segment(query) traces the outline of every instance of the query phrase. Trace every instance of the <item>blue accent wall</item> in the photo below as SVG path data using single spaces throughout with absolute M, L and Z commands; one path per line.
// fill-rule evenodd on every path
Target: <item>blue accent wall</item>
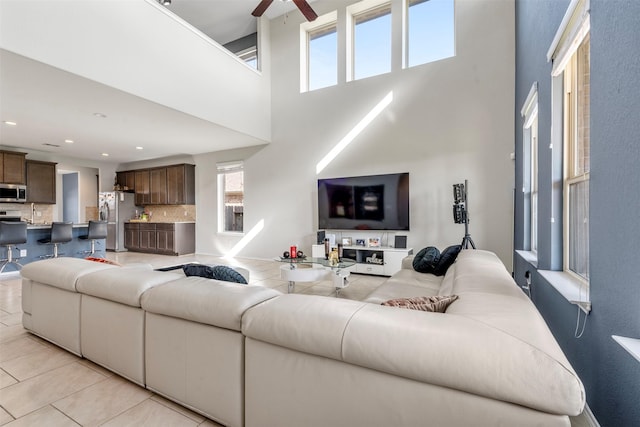
M 63 193 L 63 221 L 77 223 L 79 222 L 78 216 L 79 190 L 78 173 L 68 173 L 63 175 L 62 179 Z
M 581 338 L 574 338 L 577 308 L 569 303 L 537 272 L 536 268 L 516 254 L 514 258 L 514 277 L 523 286 L 525 270 L 532 271 L 532 298 L 585 385 L 588 404 L 601 426 L 640 426 L 640 363 L 613 340 L 610 335 L 617 335 L 640 338 L 640 144 L 640 0 L 591 0 L 591 123 L 590 222 L 590 278 L 592 310 Z M 546 54 L 569 4 L 569 0 L 516 0 L 516 111 L 515 115 L 516 165 L 516 189 L 522 189 L 522 120 L 520 110 L 534 81 L 539 83 L 539 227 L 538 266 L 547 269 L 559 269 L 557 247 L 552 244 L 558 226 L 550 223 L 549 216 L 541 213 L 551 212 L 554 164 L 549 150 L 551 119 L 551 65 L 546 59 Z M 524 221 L 524 201 L 521 191 L 516 191 L 514 249 L 523 249 Z

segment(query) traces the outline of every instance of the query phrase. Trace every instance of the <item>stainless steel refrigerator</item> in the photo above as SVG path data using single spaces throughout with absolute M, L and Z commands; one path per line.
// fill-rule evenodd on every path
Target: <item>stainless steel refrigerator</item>
M 134 203 L 134 194 L 117 191 L 112 192 L 99 192 L 99 219 L 107 222 L 107 228 L 106 249 L 118 252 L 127 250 L 124 246 L 124 223 L 128 220 L 134 218 L 136 207 Z

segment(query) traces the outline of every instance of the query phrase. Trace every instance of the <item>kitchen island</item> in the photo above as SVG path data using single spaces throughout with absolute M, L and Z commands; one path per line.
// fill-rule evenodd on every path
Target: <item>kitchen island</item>
M 39 239 L 44 239 L 50 236 L 51 228 L 51 224 L 44 223 L 27 225 L 27 243 L 16 245 L 13 250 L 13 258 L 23 265 L 35 261 L 41 260 L 45 256 L 53 253 L 53 245 L 37 243 Z M 79 223 L 73 225 L 73 238 L 70 242 L 58 245 L 59 256 L 76 257 L 80 258 L 88 256 L 84 251 L 90 251 L 91 247 L 91 241 L 79 239 L 79 236 L 87 234 L 88 228 L 88 223 Z M 105 252 L 105 239 L 101 239 L 96 241 L 96 252 L 95 256 L 103 257 Z M 4 270 L 4 273 L 14 272 L 18 268 L 14 265 L 9 263 Z M 6 258 L 6 251 L 3 249 L 1 254 L 2 258 Z M 20 256 L 21 252 L 26 250 L 26 256 Z

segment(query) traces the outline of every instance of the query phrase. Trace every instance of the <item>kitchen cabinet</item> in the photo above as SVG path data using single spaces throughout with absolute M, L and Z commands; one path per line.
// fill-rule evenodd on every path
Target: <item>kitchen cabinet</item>
M 140 245 L 139 240 L 139 224 L 135 223 L 124 223 L 124 229 L 125 235 L 124 244 L 125 248 L 134 251 L 139 250 Z
M 174 205 L 188 205 L 195 204 L 195 166 L 190 164 L 180 164 L 166 167 L 167 191 L 167 204 Z
M 135 204 L 139 206 L 150 205 L 195 205 L 195 165 L 189 164 L 179 164 L 162 167 L 116 172 L 116 183 L 122 188 L 127 187 L 129 191 L 135 191 Z
M 135 171 L 125 171 L 121 172 L 116 172 L 116 182 L 120 187 L 121 191 L 134 192 L 135 186 Z
M 175 224 L 163 224 L 156 224 L 156 248 L 158 253 L 166 253 L 173 254 L 175 251 Z
M 139 250 L 144 251 L 156 252 L 157 245 L 156 240 L 156 224 L 139 224 L 140 229 L 139 234 Z
M 150 184 L 150 177 L 148 168 L 143 170 L 135 170 L 135 205 L 142 206 L 151 203 Z
M 167 167 L 163 168 L 157 168 L 149 170 L 150 184 L 150 203 L 153 205 L 163 205 L 167 204 Z
M 26 183 L 25 168 L 25 161 L 26 153 L 7 151 L 0 151 L 0 182 L 8 184 L 19 184 L 23 185 Z
M 195 253 L 195 223 L 189 222 L 183 223 L 125 223 L 125 248 L 131 251 L 171 255 L 182 255 Z
M 27 203 L 56 204 L 56 163 L 30 160 L 26 160 Z

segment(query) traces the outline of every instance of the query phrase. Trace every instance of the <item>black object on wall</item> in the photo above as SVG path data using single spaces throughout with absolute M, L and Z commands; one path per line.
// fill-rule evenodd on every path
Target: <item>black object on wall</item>
M 324 244 L 325 236 L 325 231 L 323 230 L 321 230 L 317 232 L 317 244 Z

